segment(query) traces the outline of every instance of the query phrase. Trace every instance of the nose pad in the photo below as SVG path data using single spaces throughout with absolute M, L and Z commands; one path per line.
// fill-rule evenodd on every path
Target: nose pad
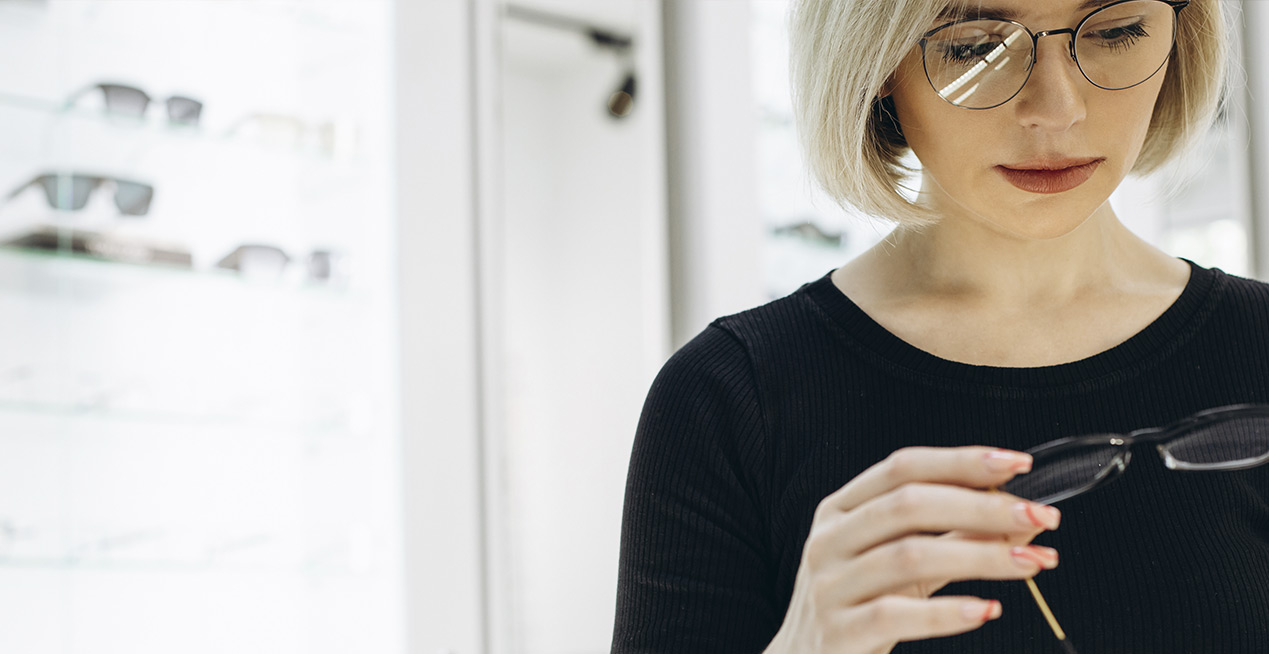
M 1036 46 L 1032 51 L 1033 60 L 1027 82 L 1019 94 L 1017 108 L 1018 118 L 1029 126 L 1058 130 L 1065 129 L 1081 119 L 1084 113 L 1081 83 L 1084 77 L 1072 55 L 1072 34 L 1069 29 L 1037 34 Z M 1062 44 L 1051 44 L 1048 52 L 1040 53 L 1042 36 L 1065 36 L 1068 40 Z M 1067 54 L 1062 58 L 1055 49 L 1060 47 Z

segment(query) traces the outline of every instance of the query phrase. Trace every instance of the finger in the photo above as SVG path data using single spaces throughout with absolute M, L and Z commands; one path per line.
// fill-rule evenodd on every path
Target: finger
M 1000 486 L 1016 475 L 1030 470 L 1032 457 L 1025 453 L 978 446 L 952 448 L 911 447 L 895 451 L 885 459 L 869 468 L 823 500 L 819 506 L 824 510 L 848 511 L 873 498 L 912 482 L 923 482 L 965 486 L 971 488 L 988 488 Z
M 1002 610 L 1000 601 L 961 596 L 920 599 L 898 596 L 884 596 L 861 605 L 845 609 L 842 620 L 843 642 L 859 643 L 862 651 L 887 651 L 898 642 L 948 636 L 973 631 L 989 621 L 1000 617 Z
M 980 533 L 960 531 L 949 532 L 940 536 L 942 537 L 956 538 L 962 540 L 986 542 L 1004 542 L 1013 546 L 1020 546 L 1029 544 L 1037 536 L 1045 530 L 1040 529 L 1034 532 L 1022 532 L 1015 534 L 1010 534 L 1003 536 L 997 533 Z
M 924 533 L 944 533 L 957 530 L 996 535 L 996 540 L 1021 534 L 1029 534 L 1032 538 L 1041 531 L 1056 529 L 1060 523 L 1060 512 L 1055 508 L 1030 502 L 1005 493 L 991 493 L 943 484 L 911 483 L 870 500 L 836 521 L 837 527 L 819 537 L 830 540 L 826 544 L 831 550 L 848 557 L 905 536 Z
M 1010 548 L 1028 546 L 1039 532 L 1023 533 L 1007 536 L 1002 539 L 1001 534 L 978 534 L 954 531 L 943 534 L 935 537 L 941 539 L 956 539 L 979 542 L 1006 543 Z M 953 581 L 952 579 L 935 579 L 919 583 L 914 588 L 916 596 L 929 597 Z
M 853 605 L 923 583 L 977 579 L 990 580 L 1005 580 L 1030 578 L 1042 570 L 1058 567 L 1058 554 L 1050 548 L 1033 545 L 1014 547 L 1002 542 L 979 542 L 923 536 L 913 536 L 885 544 L 824 572 L 824 583 L 834 589 L 831 599 L 845 605 Z

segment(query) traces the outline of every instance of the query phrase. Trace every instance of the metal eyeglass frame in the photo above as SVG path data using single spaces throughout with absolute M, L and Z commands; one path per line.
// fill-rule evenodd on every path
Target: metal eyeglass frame
M 964 18 L 941 25 L 923 34 L 918 42 L 922 52 L 922 64 L 927 80 L 940 98 L 957 107 L 972 110 L 983 110 L 992 109 L 1006 104 L 1020 93 L 1029 79 L 1038 58 L 1038 40 L 1046 36 L 1065 34 L 1071 35 L 1069 49 L 1071 57 L 1084 78 L 1098 88 L 1109 90 L 1123 90 L 1137 86 L 1150 79 L 1161 70 L 1171 56 L 1165 58 L 1154 71 L 1140 81 L 1128 86 L 1112 88 L 1102 86 L 1090 79 L 1079 62 L 1076 52 L 1075 36 L 1093 16 L 1116 6 L 1141 0 L 1120 0 L 1094 10 L 1080 20 L 1074 29 L 1069 28 L 1049 30 L 1034 33 L 1026 26 L 1016 21 L 997 18 L 983 17 Z M 959 24 L 989 20 L 1013 24 L 1019 27 L 1032 38 L 1032 50 L 1026 76 L 1015 92 L 1003 101 L 987 107 L 966 107 L 958 104 L 943 96 L 931 78 L 927 62 L 927 54 L 926 47 L 931 37 L 941 31 Z M 1173 22 L 1172 43 L 1169 48 L 1169 54 L 1175 46 L 1177 26 L 1181 10 L 1190 5 L 1190 0 L 1149 0 L 1169 5 L 1176 13 L 1176 18 Z
M 1070 437 L 1048 442 L 1027 450 L 1036 461 L 1071 450 L 1090 447 L 1115 447 L 1121 450 L 1112 456 L 1108 465 L 1087 484 L 1032 500 L 1042 504 L 1051 504 L 1080 495 L 1109 484 L 1123 474 L 1131 460 L 1131 448 L 1138 444 L 1153 444 L 1169 470 L 1218 471 L 1249 469 L 1269 463 L 1269 451 L 1259 456 L 1238 460 L 1206 464 L 1188 462 L 1176 458 L 1168 448 L 1169 442 L 1196 429 L 1224 421 L 1243 418 L 1263 418 L 1269 421 L 1269 405 L 1240 404 L 1205 410 L 1162 427 L 1144 428 L 1125 434 L 1104 434 Z M 1078 654 L 1059 625 L 1032 578 L 1027 578 L 1025 582 L 1054 633 L 1068 654 Z
M 1037 503 L 1052 504 L 1104 486 L 1120 476 L 1131 461 L 1131 448 L 1136 443 L 1153 443 L 1168 469 L 1206 471 L 1246 469 L 1269 463 L 1269 452 L 1254 458 L 1210 464 L 1202 464 L 1189 462 L 1176 458 L 1169 449 L 1169 442 L 1188 432 L 1214 423 L 1241 418 L 1269 418 L 1269 406 L 1244 404 L 1205 410 L 1163 427 L 1140 429 L 1127 434 L 1106 434 L 1072 437 L 1051 441 L 1026 451 L 1042 466 L 1042 459 L 1058 455 L 1071 450 L 1089 447 L 1118 447 L 1122 450 L 1112 457 L 1109 465 L 1091 481 L 1085 485 L 1033 499 Z M 1008 483 L 1003 490 L 1008 490 Z

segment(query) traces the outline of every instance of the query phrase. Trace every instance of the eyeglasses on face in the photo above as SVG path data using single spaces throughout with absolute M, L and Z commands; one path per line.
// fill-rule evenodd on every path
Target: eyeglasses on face
M 1124 90 L 1145 82 L 1161 70 L 1172 52 L 1180 11 L 1189 4 L 1189 0 L 1120 0 L 1095 10 L 1083 18 L 1074 29 L 1055 29 L 1034 33 L 1017 21 L 988 17 L 966 18 L 947 23 L 925 33 L 919 42 L 927 78 L 938 95 L 951 104 L 968 109 L 990 109 L 1006 103 L 1019 93 L 1029 79 L 1037 58 L 1038 40 L 1046 36 L 1070 35 L 1069 54 L 1085 78 L 1095 86 L 1108 90 Z

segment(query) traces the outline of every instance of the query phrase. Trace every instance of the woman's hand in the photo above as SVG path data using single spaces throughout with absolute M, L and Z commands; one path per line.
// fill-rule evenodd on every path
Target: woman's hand
M 1057 565 L 1056 551 L 1028 544 L 1038 533 L 1058 527 L 1059 511 L 989 490 L 1030 469 L 1031 457 L 1023 453 L 982 447 L 956 448 L 904 448 L 875 464 L 819 503 L 802 555 L 791 601 L 783 624 L 764 654 L 828 654 L 887 653 L 899 642 L 957 634 L 973 630 L 1002 613 L 999 602 L 970 597 L 929 597 L 951 581 L 978 579 L 1024 579 Z

